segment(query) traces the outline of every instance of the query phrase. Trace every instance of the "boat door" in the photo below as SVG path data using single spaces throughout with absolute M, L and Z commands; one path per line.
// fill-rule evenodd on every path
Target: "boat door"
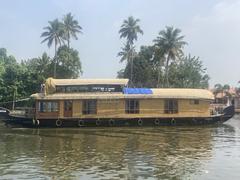
M 73 104 L 71 100 L 66 100 L 68 101 L 64 101 L 64 117 L 72 117 L 72 104 Z

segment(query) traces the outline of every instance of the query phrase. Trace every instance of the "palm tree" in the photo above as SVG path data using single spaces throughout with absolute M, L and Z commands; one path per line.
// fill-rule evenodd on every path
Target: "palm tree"
M 54 42 L 55 51 L 54 60 L 54 78 L 56 78 L 56 73 L 57 57 L 56 52 L 57 54 L 57 48 L 58 44 L 60 47 L 63 42 L 64 44 L 64 33 L 63 24 L 56 19 L 52 21 L 47 22 L 49 23 L 49 26 L 44 27 L 43 29 L 46 30 L 41 35 L 41 37 L 45 38 L 41 43 L 47 42 L 48 47 L 50 48 Z
M 119 30 L 120 38 L 126 38 L 127 42 L 126 48 L 128 45 L 131 53 L 130 57 L 129 55 L 128 58 L 128 62 L 131 62 L 131 73 L 130 82 L 132 82 L 133 70 L 133 47 L 134 41 L 136 41 L 139 33 L 142 34 L 143 34 L 143 32 L 138 24 L 138 23 L 140 20 L 139 19 L 135 19 L 131 16 L 126 20 L 124 20 L 122 26 L 121 24 L 121 29 Z
M 130 58 L 133 53 L 135 55 L 136 54 L 134 45 L 131 49 L 129 42 L 128 44 L 127 42 L 123 48 L 122 47 L 120 52 L 119 52 L 117 56 L 121 57 L 120 62 L 124 62 L 126 59 L 128 64 L 130 62 Z
M 45 75 L 47 73 L 49 65 L 51 60 L 49 56 L 48 56 L 46 52 L 44 52 L 41 57 L 37 58 L 37 63 L 36 61 L 37 65 L 37 72 L 41 73 L 39 74 L 43 74 Z
M 169 84 L 168 69 L 170 61 L 174 61 L 182 55 L 183 55 L 183 48 L 187 43 L 182 39 L 185 37 L 180 35 L 181 31 L 181 30 L 177 28 L 169 27 L 167 25 L 166 29 L 159 32 L 159 36 L 154 41 L 156 46 L 161 50 L 162 54 L 166 61 L 165 70 L 165 74 L 166 86 L 169 87 Z
M 82 33 L 82 27 L 79 25 L 77 20 L 74 20 L 74 18 L 71 13 L 69 13 L 65 15 L 63 19 L 63 23 L 65 34 L 66 37 L 65 37 L 67 41 L 68 49 L 70 48 L 70 38 L 72 37 L 76 39 L 76 40 L 78 39 L 77 34 L 78 33 Z

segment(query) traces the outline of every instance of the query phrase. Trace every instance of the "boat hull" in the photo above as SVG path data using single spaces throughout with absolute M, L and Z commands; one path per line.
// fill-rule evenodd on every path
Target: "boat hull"
M 79 118 L 71 119 L 39 119 L 37 120 L 26 118 L 13 117 L 9 119 L 3 121 L 8 124 L 19 125 L 21 125 L 27 127 L 106 127 L 110 127 L 139 126 L 167 126 L 190 125 L 206 125 L 211 124 L 222 123 L 226 121 L 226 117 L 225 119 L 224 116 L 220 115 L 219 116 L 200 118 L 187 117 L 183 118 L 145 118 L 137 119 L 139 118 L 129 119 L 111 119 L 107 118 L 101 119 L 77 119 Z
M 230 106 L 224 109 L 224 114 L 217 115 L 208 117 L 179 117 L 163 118 L 159 117 L 149 118 L 134 118 L 130 119 L 116 118 L 113 119 L 109 118 L 103 118 L 99 119 L 93 118 L 86 119 L 76 118 L 69 118 L 49 119 L 40 119 L 28 118 L 24 117 L 10 116 L 3 121 L 8 124 L 19 125 L 27 127 L 111 127 L 142 126 L 167 126 L 190 125 L 204 125 L 224 123 L 226 121 L 232 118 L 234 114 L 234 106 Z

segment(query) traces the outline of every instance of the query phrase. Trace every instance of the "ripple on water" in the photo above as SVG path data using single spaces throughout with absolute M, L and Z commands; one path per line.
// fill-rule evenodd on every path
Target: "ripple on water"
M 210 179 L 239 179 L 238 170 L 240 166 L 240 134 L 239 130 L 240 124 L 240 118 L 238 116 L 225 125 L 202 127 L 170 127 L 148 128 L 100 128 L 78 129 L 11 129 L 0 125 L 0 179 Z

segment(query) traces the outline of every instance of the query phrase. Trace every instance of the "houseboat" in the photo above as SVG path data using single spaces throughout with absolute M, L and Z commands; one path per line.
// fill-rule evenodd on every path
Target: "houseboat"
M 19 124 L 34 127 L 76 127 L 111 126 L 148 126 L 171 125 L 192 125 L 222 123 L 226 121 L 234 115 L 234 110 L 233 106 L 229 106 L 224 109 L 222 113 L 217 112 L 210 106 L 214 99 L 212 92 L 204 89 L 186 89 L 164 88 L 128 88 L 128 79 L 58 79 L 48 78 L 42 87 L 40 92 L 30 96 L 34 101 L 34 110 L 28 110 L 21 114 L 11 111 L 2 109 L 0 112 L 6 123 Z

